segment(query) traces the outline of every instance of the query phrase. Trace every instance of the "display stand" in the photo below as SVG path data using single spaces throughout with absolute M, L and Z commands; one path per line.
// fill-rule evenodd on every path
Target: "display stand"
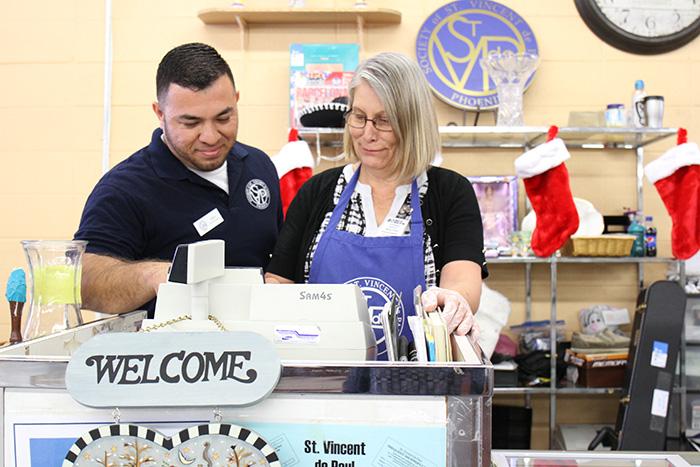
M 2 458 L 5 466 L 60 465 L 66 452 L 77 438 L 95 428 L 116 423 L 140 425 L 170 436 L 187 427 L 217 423 L 230 423 L 256 431 L 276 450 L 282 465 L 323 466 L 401 465 L 490 466 L 491 414 L 493 368 L 485 359 L 480 366 L 459 363 L 419 364 L 408 362 L 306 362 L 282 361 L 281 377 L 272 395 L 258 404 L 247 407 L 137 407 L 89 408 L 76 403 L 67 391 L 64 378 L 72 349 L 66 342 L 80 343 L 96 333 L 134 330 L 144 312 L 135 312 L 82 326 L 51 337 L 0 349 L 0 405 Z

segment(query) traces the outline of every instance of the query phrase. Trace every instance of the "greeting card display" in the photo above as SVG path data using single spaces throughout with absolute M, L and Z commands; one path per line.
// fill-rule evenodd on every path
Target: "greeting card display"
M 348 95 L 348 86 L 359 61 L 359 44 L 291 44 L 290 49 L 290 127 L 297 128 L 302 126 L 299 119 L 304 109 L 313 106 L 331 103 L 336 99 Z

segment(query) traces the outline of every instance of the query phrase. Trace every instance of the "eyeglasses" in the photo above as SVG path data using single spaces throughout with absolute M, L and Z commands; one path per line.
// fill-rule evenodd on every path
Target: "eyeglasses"
M 371 119 L 364 115 L 352 112 L 345 113 L 345 120 L 350 127 L 358 129 L 364 129 L 368 121 L 372 123 L 375 129 L 379 131 L 386 132 L 393 131 L 391 123 L 387 118 L 382 117 L 378 117 Z

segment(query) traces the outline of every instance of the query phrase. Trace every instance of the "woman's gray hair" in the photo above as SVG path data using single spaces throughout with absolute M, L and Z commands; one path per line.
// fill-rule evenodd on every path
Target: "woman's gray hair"
M 435 109 L 428 83 L 417 63 L 404 55 L 392 52 L 384 52 L 362 62 L 357 69 L 349 86 L 349 107 L 352 112 L 355 90 L 363 82 L 367 83 L 378 96 L 384 106 L 388 120 L 390 121 L 397 140 L 397 147 L 393 164 L 393 172 L 402 180 L 415 177 L 429 168 L 440 148 L 440 140 Z M 344 129 L 344 150 L 353 162 L 358 159 L 353 147 L 348 125 Z

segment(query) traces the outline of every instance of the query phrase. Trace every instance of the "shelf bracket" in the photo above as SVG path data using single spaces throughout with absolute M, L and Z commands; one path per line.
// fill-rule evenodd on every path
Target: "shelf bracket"
M 365 21 L 363 16 L 361 15 L 357 15 L 356 17 L 357 27 L 357 31 L 358 41 L 361 53 L 362 52 L 364 52 L 364 27 Z
M 246 27 L 247 25 L 244 19 L 239 15 L 235 15 L 235 19 L 236 23 L 237 24 L 239 29 L 240 47 L 243 52 L 245 49 L 245 45 Z

